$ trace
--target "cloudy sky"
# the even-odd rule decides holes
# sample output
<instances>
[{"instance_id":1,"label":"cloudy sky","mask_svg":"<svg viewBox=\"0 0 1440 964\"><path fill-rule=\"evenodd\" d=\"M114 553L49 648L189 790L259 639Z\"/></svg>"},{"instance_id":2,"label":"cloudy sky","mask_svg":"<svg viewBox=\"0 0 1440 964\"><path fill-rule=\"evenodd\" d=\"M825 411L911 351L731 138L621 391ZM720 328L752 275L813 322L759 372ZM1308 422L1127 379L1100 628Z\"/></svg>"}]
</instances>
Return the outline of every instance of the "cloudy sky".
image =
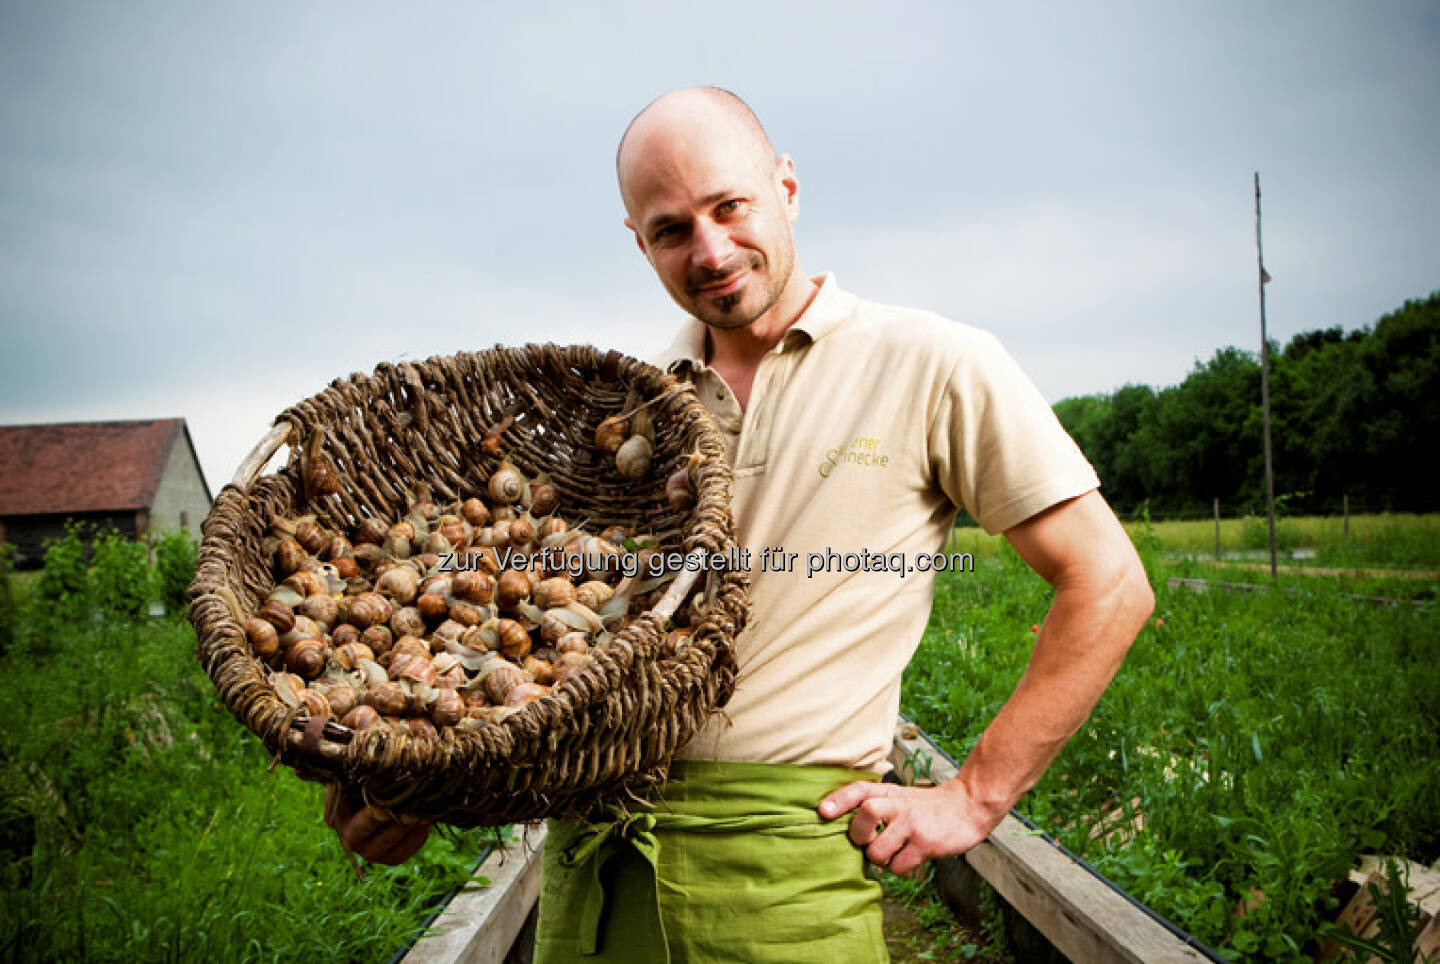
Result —
<instances>
[{"instance_id":1,"label":"cloudy sky","mask_svg":"<svg viewBox=\"0 0 1440 964\"><path fill-rule=\"evenodd\" d=\"M615 141L633 113L663 90L702 82L727 86L750 101L801 178L800 264L872 299L926 307L997 332L1051 401L1132 383L1173 384L1221 345L1258 346L1252 172L1261 173L1271 337L1337 324L1352 329L1440 286L1440 8L1434 2L1205 4L731 3L724 4L1 3L0 23L0 423L185 416L213 490L218 488L280 410L338 377L382 362L527 341L588 342L645 356L666 341L678 316L624 229L612 172Z\"/></svg>"}]
</instances>

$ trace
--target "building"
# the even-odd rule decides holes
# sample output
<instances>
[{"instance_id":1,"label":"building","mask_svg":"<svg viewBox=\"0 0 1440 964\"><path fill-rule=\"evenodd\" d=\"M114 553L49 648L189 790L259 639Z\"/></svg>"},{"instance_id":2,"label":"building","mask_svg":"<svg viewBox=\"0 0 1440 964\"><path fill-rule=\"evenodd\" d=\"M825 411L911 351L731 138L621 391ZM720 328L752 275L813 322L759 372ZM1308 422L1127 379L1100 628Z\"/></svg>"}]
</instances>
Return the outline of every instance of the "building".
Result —
<instances>
[{"instance_id":1,"label":"building","mask_svg":"<svg viewBox=\"0 0 1440 964\"><path fill-rule=\"evenodd\" d=\"M67 519L100 529L111 527L123 535L139 539L154 533L184 530L196 535L213 501L184 419L0 426L0 541L15 545L18 564L35 564L43 559L45 541L64 536Z\"/></svg>"}]
</instances>

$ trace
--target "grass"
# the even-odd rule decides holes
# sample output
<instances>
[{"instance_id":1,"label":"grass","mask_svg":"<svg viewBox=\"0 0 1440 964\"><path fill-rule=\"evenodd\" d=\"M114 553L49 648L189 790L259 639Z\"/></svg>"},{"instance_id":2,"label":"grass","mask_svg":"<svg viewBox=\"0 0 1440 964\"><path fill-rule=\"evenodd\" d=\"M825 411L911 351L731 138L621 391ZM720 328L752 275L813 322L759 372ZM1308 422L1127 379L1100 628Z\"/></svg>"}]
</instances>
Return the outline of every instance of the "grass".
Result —
<instances>
[{"instance_id":1,"label":"grass","mask_svg":"<svg viewBox=\"0 0 1440 964\"><path fill-rule=\"evenodd\" d=\"M1342 517L1280 517L1276 525L1277 551L1288 554L1297 549L1316 549L1313 566L1353 566L1440 569L1440 515L1391 514L1351 515L1347 537ZM1154 535L1167 551L1182 555L1213 555L1215 546L1215 526L1212 520L1153 522ZM1224 519L1220 521L1221 554L1268 551L1268 523L1263 516ZM1146 527L1143 521L1126 524L1133 537Z\"/></svg>"},{"instance_id":2,"label":"grass","mask_svg":"<svg viewBox=\"0 0 1440 964\"><path fill-rule=\"evenodd\" d=\"M0 703L0 960L385 960L412 939L426 914L450 888L467 878L488 837L480 830L433 836L419 857L398 868L370 867L360 883L334 835L321 821L321 789L281 768L271 772L261 743L228 714L196 660L194 630L180 618L150 619L115 612L88 582L69 597L42 599L35 584L10 595L1 619L8 631L0 662L7 693Z\"/></svg>"},{"instance_id":3,"label":"grass","mask_svg":"<svg viewBox=\"0 0 1440 964\"><path fill-rule=\"evenodd\" d=\"M1236 960L1301 960L1335 903L1331 889L1361 852L1399 853L1429 864L1440 852L1440 675L1432 671L1440 620L1436 607L1377 608L1353 602L1338 581L1296 583L1296 593L1233 594L1166 589L1165 528L1139 539L1157 590L1158 608L1096 712L1019 808L1142 900ZM1008 548L983 553L981 539L966 535L977 558L976 572L940 579L929 629L905 678L903 707L951 753L962 758L1020 678L1051 592ZM1365 561L1425 561L1407 531L1377 524ZM1112 830L1132 821L1138 811L1145 828L1138 833L1094 831L1106 813ZM1435 531L1429 517L1413 523L1421 531Z\"/></svg>"}]
</instances>

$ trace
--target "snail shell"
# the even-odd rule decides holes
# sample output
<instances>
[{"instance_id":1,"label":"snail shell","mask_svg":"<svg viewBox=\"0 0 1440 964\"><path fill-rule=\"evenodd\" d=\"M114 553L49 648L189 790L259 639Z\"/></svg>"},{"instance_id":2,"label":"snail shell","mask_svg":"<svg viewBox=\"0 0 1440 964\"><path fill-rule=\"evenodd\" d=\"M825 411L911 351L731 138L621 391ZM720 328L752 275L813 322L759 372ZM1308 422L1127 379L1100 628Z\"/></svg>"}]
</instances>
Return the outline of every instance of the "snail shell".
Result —
<instances>
[{"instance_id":1,"label":"snail shell","mask_svg":"<svg viewBox=\"0 0 1440 964\"><path fill-rule=\"evenodd\" d=\"M403 687L397 682L388 680L373 687L366 693L365 702L378 713L385 716L394 716L404 712L408 705L409 699Z\"/></svg>"},{"instance_id":2,"label":"snail shell","mask_svg":"<svg viewBox=\"0 0 1440 964\"><path fill-rule=\"evenodd\" d=\"M627 439L615 454L616 465L621 475L633 481L641 479L648 473L654 448L650 440L640 435L634 435Z\"/></svg>"},{"instance_id":3,"label":"snail shell","mask_svg":"<svg viewBox=\"0 0 1440 964\"><path fill-rule=\"evenodd\" d=\"M529 655L524 662L524 669L538 684L549 685L554 679L553 667L549 662Z\"/></svg>"},{"instance_id":4,"label":"snail shell","mask_svg":"<svg viewBox=\"0 0 1440 964\"><path fill-rule=\"evenodd\" d=\"M614 454L620 449L629 435L629 424L627 419L620 415L612 415L603 420L597 427L595 433L595 441L596 447L606 454Z\"/></svg>"},{"instance_id":5,"label":"snail shell","mask_svg":"<svg viewBox=\"0 0 1440 964\"><path fill-rule=\"evenodd\" d=\"M538 482L531 485L529 491L529 510L536 516L546 516L554 512L558 505L558 493L554 485L547 482Z\"/></svg>"},{"instance_id":6,"label":"snail shell","mask_svg":"<svg viewBox=\"0 0 1440 964\"><path fill-rule=\"evenodd\" d=\"M361 634L360 641L370 648L375 654L380 655L387 653L392 649L395 637L391 629L383 624L367 627Z\"/></svg>"},{"instance_id":7,"label":"snail shell","mask_svg":"<svg viewBox=\"0 0 1440 964\"><path fill-rule=\"evenodd\" d=\"M542 697L549 693L549 687L532 682L526 682L518 685L509 690L504 700L504 706L521 707Z\"/></svg>"},{"instance_id":8,"label":"snail shell","mask_svg":"<svg viewBox=\"0 0 1440 964\"><path fill-rule=\"evenodd\" d=\"M312 620L326 630L335 625L338 615L338 603L335 597L325 594L316 594L308 597L301 602L299 609L300 614Z\"/></svg>"},{"instance_id":9,"label":"snail shell","mask_svg":"<svg viewBox=\"0 0 1440 964\"><path fill-rule=\"evenodd\" d=\"M414 569L408 566L395 566L382 573L375 581L374 591L389 597L402 606L407 605L414 600L418 592L419 578Z\"/></svg>"},{"instance_id":10,"label":"snail shell","mask_svg":"<svg viewBox=\"0 0 1440 964\"><path fill-rule=\"evenodd\" d=\"M362 544L369 544L379 546L383 544L389 529L389 524L381 519L373 517L362 521L354 532L353 539L357 549Z\"/></svg>"},{"instance_id":11,"label":"snail shell","mask_svg":"<svg viewBox=\"0 0 1440 964\"><path fill-rule=\"evenodd\" d=\"M441 592L428 592L418 597L416 604L419 613L426 621L435 622L446 618L450 609L448 598Z\"/></svg>"},{"instance_id":12,"label":"snail shell","mask_svg":"<svg viewBox=\"0 0 1440 964\"><path fill-rule=\"evenodd\" d=\"M514 570L506 570L500 574L495 591L495 600L502 609L512 609L520 602L528 598L531 592L531 585L528 577L525 573Z\"/></svg>"},{"instance_id":13,"label":"snail shell","mask_svg":"<svg viewBox=\"0 0 1440 964\"><path fill-rule=\"evenodd\" d=\"M302 708L312 716L329 716L334 715L331 705L325 696L313 689L304 689L299 694L299 700Z\"/></svg>"},{"instance_id":14,"label":"snail shell","mask_svg":"<svg viewBox=\"0 0 1440 964\"><path fill-rule=\"evenodd\" d=\"M606 583L598 580L590 580L580 585L575 591L575 601L593 611L597 611L614 597L614 589Z\"/></svg>"},{"instance_id":15,"label":"snail shell","mask_svg":"<svg viewBox=\"0 0 1440 964\"><path fill-rule=\"evenodd\" d=\"M430 718L436 726L454 726L465 716L466 708L463 698L455 690L443 689L436 695L435 700L430 709Z\"/></svg>"},{"instance_id":16,"label":"snail shell","mask_svg":"<svg viewBox=\"0 0 1440 964\"><path fill-rule=\"evenodd\" d=\"M341 724L353 730L358 731L370 728L380 723L380 715L371 705L361 704L355 706L342 716Z\"/></svg>"},{"instance_id":17,"label":"snail shell","mask_svg":"<svg viewBox=\"0 0 1440 964\"><path fill-rule=\"evenodd\" d=\"M295 616L293 609L288 605L278 600L270 599L262 606L258 614L259 618L271 623L279 633L289 632L294 626Z\"/></svg>"},{"instance_id":18,"label":"snail shell","mask_svg":"<svg viewBox=\"0 0 1440 964\"><path fill-rule=\"evenodd\" d=\"M328 648L322 639L314 638L305 638L297 641L285 651L285 663L288 670L306 680L314 679L324 670Z\"/></svg>"},{"instance_id":19,"label":"snail shell","mask_svg":"<svg viewBox=\"0 0 1440 964\"><path fill-rule=\"evenodd\" d=\"M358 705L358 695L354 688L347 684L339 684L326 691L325 697L329 704L332 714L343 719Z\"/></svg>"},{"instance_id":20,"label":"snail shell","mask_svg":"<svg viewBox=\"0 0 1440 964\"><path fill-rule=\"evenodd\" d=\"M420 611L416 607L407 606L397 611L390 621L390 627L395 634L400 637L409 636L423 636L426 631L426 623Z\"/></svg>"},{"instance_id":21,"label":"snail shell","mask_svg":"<svg viewBox=\"0 0 1440 964\"><path fill-rule=\"evenodd\" d=\"M494 704L503 704L511 690L521 685L529 683L529 678L519 666L501 660L497 660L482 670L478 678L486 694Z\"/></svg>"},{"instance_id":22,"label":"snail shell","mask_svg":"<svg viewBox=\"0 0 1440 964\"><path fill-rule=\"evenodd\" d=\"M512 504L520 499L525 489L526 481L522 473L509 460L503 460L490 479L488 485L489 494L495 502L506 505Z\"/></svg>"},{"instance_id":23,"label":"snail shell","mask_svg":"<svg viewBox=\"0 0 1440 964\"><path fill-rule=\"evenodd\" d=\"M295 528L294 536L296 540L307 552L317 555L329 544L330 537L326 530L311 520L305 520L298 523Z\"/></svg>"},{"instance_id":24,"label":"snail shell","mask_svg":"<svg viewBox=\"0 0 1440 964\"><path fill-rule=\"evenodd\" d=\"M366 592L352 598L348 607L347 622L363 629L379 625L388 621L392 612L392 606L385 597L375 592Z\"/></svg>"},{"instance_id":25,"label":"snail shell","mask_svg":"<svg viewBox=\"0 0 1440 964\"><path fill-rule=\"evenodd\" d=\"M490 514L488 508L480 499L472 497L464 501L460 506L461 514L465 520L475 527L480 527L485 525L489 519Z\"/></svg>"},{"instance_id":26,"label":"snail shell","mask_svg":"<svg viewBox=\"0 0 1440 964\"><path fill-rule=\"evenodd\" d=\"M672 508L678 511L684 511L693 507L696 503L696 494L690 479L689 470L683 467L671 473L666 482L665 492L667 501Z\"/></svg>"},{"instance_id":27,"label":"snail shell","mask_svg":"<svg viewBox=\"0 0 1440 964\"><path fill-rule=\"evenodd\" d=\"M498 619L496 626L496 636L499 650L504 656L513 661L518 662L528 655L531 649L531 640L529 634L519 622L507 619Z\"/></svg>"},{"instance_id":28,"label":"snail shell","mask_svg":"<svg viewBox=\"0 0 1440 964\"><path fill-rule=\"evenodd\" d=\"M278 652L279 648L278 634L275 626L269 621L256 617L251 617L245 621L244 627L252 651L256 657L262 660L269 660Z\"/></svg>"},{"instance_id":29,"label":"snail shell","mask_svg":"<svg viewBox=\"0 0 1440 964\"><path fill-rule=\"evenodd\" d=\"M487 604L493 600L495 589L495 580L485 572L472 570L462 570L454 573L451 578L451 593L454 598L470 603Z\"/></svg>"},{"instance_id":30,"label":"snail shell","mask_svg":"<svg viewBox=\"0 0 1440 964\"><path fill-rule=\"evenodd\" d=\"M284 576L295 572L303 565L308 554L302 545L292 537L286 536L278 541L275 551L275 561L276 569Z\"/></svg>"},{"instance_id":31,"label":"snail shell","mask_svg":"<svg viewBox=\"0 0 1440 964\"><path fill-rule=\"evenodd\" d=\"M534 589L532 595L535 605L542 609L565 605L576 600L576 590L570 580L562 576L543 579Z\"/></svg>"}]
</instances>

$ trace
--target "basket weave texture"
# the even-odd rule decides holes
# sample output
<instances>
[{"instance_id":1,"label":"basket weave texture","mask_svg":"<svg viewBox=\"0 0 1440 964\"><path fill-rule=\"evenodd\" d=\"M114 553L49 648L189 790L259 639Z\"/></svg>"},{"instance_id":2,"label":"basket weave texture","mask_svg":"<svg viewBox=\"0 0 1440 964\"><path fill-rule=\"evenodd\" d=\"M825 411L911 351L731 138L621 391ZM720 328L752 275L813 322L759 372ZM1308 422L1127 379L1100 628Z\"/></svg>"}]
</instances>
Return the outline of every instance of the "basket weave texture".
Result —
<instances>
[{"instance_id":1,"label":"basket weave texture","mask_svg":"<svg viewBox=\"0 0 1440 964\"><path fill-rule=\"evenodd\" d=\"M349 530L365 517L399 519L413 485L427 482L437 503L480 495L503 456L529 475L544 471L560 492L560 514L594 532L613 523L655 536L664 549L726 553L734 544L729 472L720 435L689 387L636 359L586 346L529 345L377 367L372 376L355 375L286 410L275 421L289 426L290 458L281 471L222 489L205 523L190 612L199 640L199 656L228 708L283 762L360 794L368 803L460 826L494 825L553 816L581 817L645 793L664 780L672 756L729 697L736 674L732 646L749 613L745 572L704 571L691 609L701 614L690 646L674 658L660 658L666 620L650 610L596 651L595 663L504 721L467 731L444 727L436 740L371 729L353 733L333 722L310 721L281 702L269 680L271 673L250 651L242 623L257 610L277 580L261 547L273 520L314 512L322 524ZM626 480L593 444L595 428L605 417L624 411L628 399L649 405L657 441L650 474L639 482ZM695 507L677 512L665 499L665 478L693 452L699 452ZM338 472L339 492L308 498L306 440L314 441ZM508 418L498 457L481 451L485 433Z\"/></svg>"}]
</instances>

